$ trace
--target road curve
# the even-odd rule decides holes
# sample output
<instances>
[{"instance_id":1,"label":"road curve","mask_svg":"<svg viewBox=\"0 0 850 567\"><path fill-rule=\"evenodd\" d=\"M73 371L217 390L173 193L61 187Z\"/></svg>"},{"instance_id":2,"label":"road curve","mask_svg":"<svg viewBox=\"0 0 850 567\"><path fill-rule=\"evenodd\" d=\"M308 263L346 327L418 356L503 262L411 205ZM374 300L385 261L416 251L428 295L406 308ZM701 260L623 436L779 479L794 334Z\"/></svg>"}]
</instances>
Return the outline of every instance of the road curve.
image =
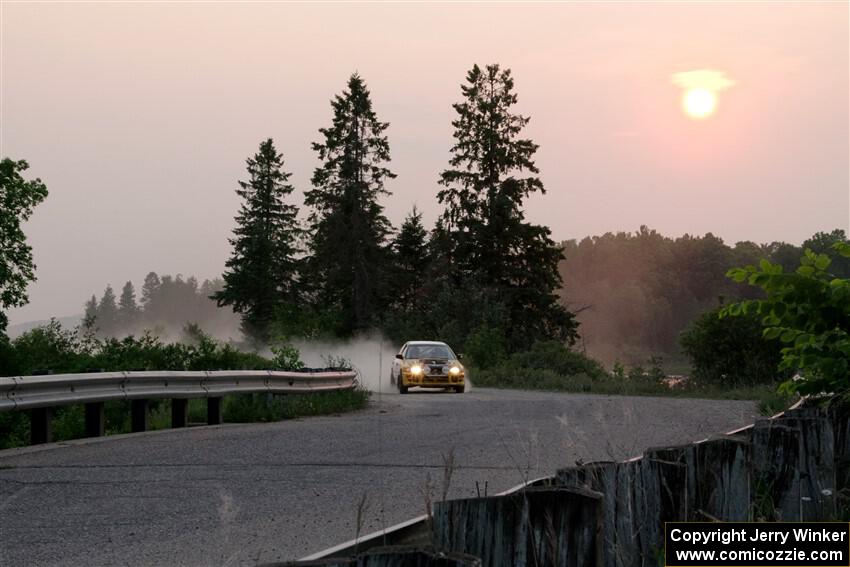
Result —
<instances>
[{"instance_id":1,"label":"road curve","mask_svg":"<svg viewBox=\"0 0 850 567\"><path fill-rule=\"evenodd\" d=\"M540 392L476 389L463 395L426 392L375 396L368 409L350 414L263 424L227 425L133 435L0 452L0 565L73 565L188 566L243 565L298 558L355 537L358 503L365 493L367 503L361 533L367 533L424 513L426 485L431 484L436 498L441 497L444 472L443 457L453 450L455 464L448 497L473 496L486 485L490 495L577 461L628 458L651 446L693 441L752 422L756 412L753 402L559 394Z\"/></svg>"}]
</instances>

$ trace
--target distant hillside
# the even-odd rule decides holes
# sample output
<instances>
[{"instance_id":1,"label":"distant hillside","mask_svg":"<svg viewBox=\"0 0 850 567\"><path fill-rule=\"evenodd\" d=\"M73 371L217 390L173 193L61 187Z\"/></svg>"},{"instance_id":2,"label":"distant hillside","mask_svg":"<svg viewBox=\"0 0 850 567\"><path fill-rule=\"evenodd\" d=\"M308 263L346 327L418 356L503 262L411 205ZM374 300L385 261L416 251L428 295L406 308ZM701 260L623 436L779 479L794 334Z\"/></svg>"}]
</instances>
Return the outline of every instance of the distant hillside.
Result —
<instances>
[{"instance_id":1,"label":"distant hillside","mask_svg":"<svg viewBox=\"0 0 850 567\"><path fill-rule=\"evenodd\" d=\"M39 326L46 325L50 320L37 320L35 321L30 321L7 326L7 332L8 336L13 339L22 334ZM81 323L84 315L81 313L69 316L56 318L63 328L71 329Z\"/></svg>"}]
</instances>

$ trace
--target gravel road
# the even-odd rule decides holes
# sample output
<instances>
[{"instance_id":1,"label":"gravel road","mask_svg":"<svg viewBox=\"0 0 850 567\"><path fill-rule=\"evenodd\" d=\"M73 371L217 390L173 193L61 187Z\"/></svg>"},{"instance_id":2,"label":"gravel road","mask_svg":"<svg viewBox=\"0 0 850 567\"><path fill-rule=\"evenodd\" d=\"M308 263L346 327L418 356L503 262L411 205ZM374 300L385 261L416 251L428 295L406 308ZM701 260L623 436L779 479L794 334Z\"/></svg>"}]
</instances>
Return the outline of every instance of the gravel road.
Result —
<instances>
[{"instance_id":1,"label":"gravel road","mask_svg":"<svg viewBox=\"0 0 850 567\"><path fill-rule=\"evenodd\" d=\"M525 480L544 476L576 461L632 457L650 446L695 441L751 422L757 413L752 402L559 394L535 392L477 389L462 395L427 392L375 395L368 409L350 414L273 423L201 427L0 451L0 565L169 566L253 565L259 562L295 559L355 537L358 503L365 493L367 505L362 534L423 514L426 488L430 482L437 499L443 490L444 456L453 453L455 465L448 497L475 496L477 486L493 495Z\"/></svg>"}]
</instances>

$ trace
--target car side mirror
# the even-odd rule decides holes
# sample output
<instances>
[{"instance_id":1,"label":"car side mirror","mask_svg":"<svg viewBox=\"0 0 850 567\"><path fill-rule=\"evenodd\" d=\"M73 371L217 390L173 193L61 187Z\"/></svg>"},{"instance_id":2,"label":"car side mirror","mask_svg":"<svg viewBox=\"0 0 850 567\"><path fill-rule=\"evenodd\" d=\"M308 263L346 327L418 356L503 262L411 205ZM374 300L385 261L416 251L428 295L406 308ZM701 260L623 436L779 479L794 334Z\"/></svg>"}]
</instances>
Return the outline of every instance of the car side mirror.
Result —
<instances>
[{"instance_id":1,"label":"car side mirror","mask_svg":"<svg viewBox=\"0 0 850 567\"><path fill-rule=\"evenodd\" d=\"M402 354L399 353L395 355L395 357L396 359L403 360L404 358Z\"/></svg>"},{"instance_id":2,"label":"car side mirror","mask_svg":"<svg viewBox=\"0 0 850 567\"><path fill-rule=\"evenodd\" d=\"M458 360L462 360L464 359L464 355L462 353L458 353L460 354L457 354Z\"/></svg>"}]
</instances>

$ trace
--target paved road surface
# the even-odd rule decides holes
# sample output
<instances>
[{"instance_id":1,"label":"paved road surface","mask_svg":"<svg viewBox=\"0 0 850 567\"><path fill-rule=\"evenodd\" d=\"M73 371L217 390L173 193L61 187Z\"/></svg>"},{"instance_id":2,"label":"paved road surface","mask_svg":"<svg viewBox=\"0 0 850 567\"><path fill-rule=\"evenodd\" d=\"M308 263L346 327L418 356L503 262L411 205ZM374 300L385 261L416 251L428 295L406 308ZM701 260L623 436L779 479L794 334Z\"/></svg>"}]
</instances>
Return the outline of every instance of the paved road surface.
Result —
<instances>
[{"instance_id":1,"label":"paved road surface","mask_svg":"<svg viewBox=\"0 0 850 567\"><path fill-rule=\"evenodd\" d=\"M751 402L617 397L477 389L464 395L424 392L405 396L384 394L363 411L345 415L262 424L203 427L0 452L0 565L99 565L164 566L251 565L265 561L297 559L355 536L358 501L365 492L369 504L362 534L424 513L424 492L429 478L439 496L443 474L443 456L453 449L455 466L449 497L475 496L477 482L492 494L577 461L631 457L649 446L693 441L751 422L756 410Z\"/></svg>"}]
</instances>

